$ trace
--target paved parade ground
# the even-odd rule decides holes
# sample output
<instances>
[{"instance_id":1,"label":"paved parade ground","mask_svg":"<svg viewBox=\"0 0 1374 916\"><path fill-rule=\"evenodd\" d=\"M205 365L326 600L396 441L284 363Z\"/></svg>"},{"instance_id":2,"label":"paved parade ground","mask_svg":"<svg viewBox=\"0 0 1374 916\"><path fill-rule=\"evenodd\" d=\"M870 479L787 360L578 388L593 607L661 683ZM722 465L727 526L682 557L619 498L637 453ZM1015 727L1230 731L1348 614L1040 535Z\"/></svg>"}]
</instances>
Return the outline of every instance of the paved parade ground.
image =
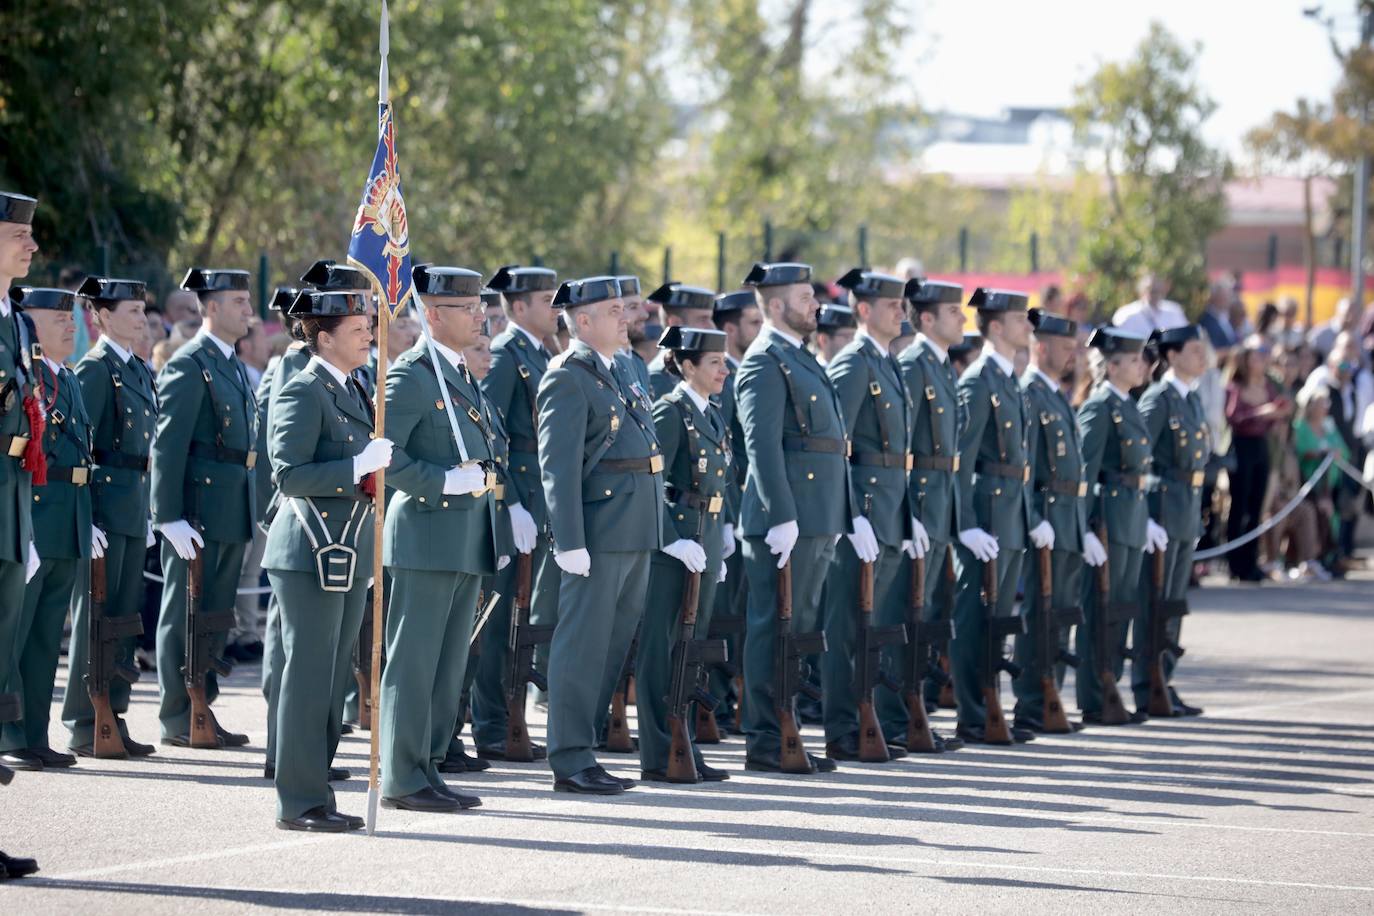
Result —
<instances>
[{"instance_id":1,"label":"paved parade ground","mask_svg":"<svg viewBox=\"0 0 1374 916\"><path fill-rule=\"evenodd\" d=\"M1206 707L1206 716L1038 740L1015 748L981 748L881 765L844 764L836 775L803 778L744 773L741 740L705 749L707 762L732 770L726 785L637 788L610 801L555 795L543 766L502 764L452 784L483 796L483 808L451 816L381 810L378 835L315 836L275 830L273 788L261 776L264 729L256 666L241 666L216 708L227 727L251 734L253 746L228 753L163 748L142 763L84 760L74 770L18 775L0 794L0 849L40 859L38 877L0 885L0 911L6 914L303 911L404 913L491 912L812 913L889 912L1142 912L1374 912L1374 576L1358 580L1320 585L1213 588L1193 593L1180 686L1186 700ZM341 811L364 813L366 735L345 737L338 760L356 775L338 788ZM155 681L145 676L129 718L136 738L156 740ZM638 777L637 759L604 755L614 775ZM65 747L65 733L54 723L53 745ZM953 728L944 711L936 726Z\"/></svg>"}]
</instances>

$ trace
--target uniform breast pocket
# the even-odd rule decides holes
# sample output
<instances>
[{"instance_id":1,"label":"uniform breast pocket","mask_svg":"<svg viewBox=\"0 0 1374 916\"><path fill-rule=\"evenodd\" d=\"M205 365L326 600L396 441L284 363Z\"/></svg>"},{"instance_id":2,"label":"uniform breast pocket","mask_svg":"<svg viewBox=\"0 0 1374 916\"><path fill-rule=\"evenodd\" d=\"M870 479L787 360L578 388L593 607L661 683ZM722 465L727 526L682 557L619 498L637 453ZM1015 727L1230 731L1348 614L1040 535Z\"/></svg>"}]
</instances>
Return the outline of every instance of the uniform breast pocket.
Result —
<instances>
[{"instance_id":1,"label":"uniform breast pocket","mask_svg":"<svg viewBox=\"0 0 1374 916\"><path fill-rule=\"evenodd\" d=\"M583 504L589 504L607 501L624 492L628 492L632 481L631 475L619 474L599 474L593 473L587 477L583 484Z\"/></svg>"}]
</instances>

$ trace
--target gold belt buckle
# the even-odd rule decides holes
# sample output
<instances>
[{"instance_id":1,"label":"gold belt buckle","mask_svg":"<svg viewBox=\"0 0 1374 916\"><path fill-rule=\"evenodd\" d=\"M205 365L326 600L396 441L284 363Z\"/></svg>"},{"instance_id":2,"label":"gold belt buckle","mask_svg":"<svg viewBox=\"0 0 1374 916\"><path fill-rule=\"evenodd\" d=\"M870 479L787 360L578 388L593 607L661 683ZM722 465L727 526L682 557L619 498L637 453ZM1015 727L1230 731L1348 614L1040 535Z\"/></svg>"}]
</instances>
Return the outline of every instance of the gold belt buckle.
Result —
<instances>
[{"instance_id":1,"label":"gold belt buckle","mask_svg":"<svg viewBox=\"0 0 1374 916\"><path fill-rule=\"evenodd\" d=\"M248 450L245 461L245 467L250 470L255 467L257 454L255 450Z\"/></svg>"},{"instance_id":2,"label":"gold belt buckle","mask_svg":"<svg viewBox=\"0 0 1374 916\"><path fill-rule=\"evenodd\" d=\"M1023 469L1023 474L1022 476L1023 484L1028 483L1030 478L1030 467L1026 465Z\"/></svg>"},{"instance_id":3,"label":"gold belt buckle","mask_svg":"<svg viewBox=\"0 0 1374 916\"><path fill-rule=\"evenodd\" d=\"M651 474L657 474L662 472L664 465L664 461L662 455L657 454L649 457L649 469Z\"/></svg>"},{"instance_id":4,"label":"gold belt buckle","mask_svg":"<svg viewBox=\"0 0 1374 916\"><path fill-rule=\"evenodd\" d=\"M960 463L960 456L956 453L952 458L952 472L956 473L959 471Z\"/></svg>"},{"instance_id":5,"label":"gold belt buckle","mask_svg":"<svg viewBox=\"0 0 1374 916\"><path fill-rule=\"evenodd\" d=\"M498 484L493 488L494 498L498 501L504 501L505 488L503 484Z\"/></svg>"},{"instance_id":6,"label":"gold belt buckle","mask_svg":"<svg viewBox=\"0 0 1374 916\"><path fill-rule=\"evenodd\" d=\"M85 486L89 481L90 470L86 467L73 467L71 474L71 484L79 486Z\"/></svg>"},{"instance_id":7,"label":"gold belt buckle","mask_svg":"<svg viewBox=\"0 0 1374 916\"><path fill-rule=\"evenodd\" d=\"M1079 481L1078 486L1077 493L1078 497L1082 497L1086 496L1087 492L1087 481Z\"/></svg>"},{"instance_id":8,"label":"gold belt buckle","mask_svg":"<svg viewBox=\"0 0 1374 916\"><path fill-rule=\"evenodd\" d=\"M711 497L708 503L708 512L715 514L719 513L723 506L723 496L718 494Z\"/></svg>"},{"instance_id":9,"label":"gold belt buckle","mask_svg":"<svg viewBox=\"0 0 1374 916\"><path fill-rule=\"evenodd\" d=\"M1194 487L1200 487L1203 485L1205 477L1205 472L1201 470L1197 470L1192 473L1191 480L1191 485Z\"/></svg>"},{"instance_id":10,"label":"gold belt buckle","mask_svg":"<svg viewBox=\"0 0 1374 916\"><path fill-rule=\"evenodd\" d=\"M904 453L904 469L909 472L913 469L914 463L914 459L911 453Z\"/></svg>"}]
</instances>

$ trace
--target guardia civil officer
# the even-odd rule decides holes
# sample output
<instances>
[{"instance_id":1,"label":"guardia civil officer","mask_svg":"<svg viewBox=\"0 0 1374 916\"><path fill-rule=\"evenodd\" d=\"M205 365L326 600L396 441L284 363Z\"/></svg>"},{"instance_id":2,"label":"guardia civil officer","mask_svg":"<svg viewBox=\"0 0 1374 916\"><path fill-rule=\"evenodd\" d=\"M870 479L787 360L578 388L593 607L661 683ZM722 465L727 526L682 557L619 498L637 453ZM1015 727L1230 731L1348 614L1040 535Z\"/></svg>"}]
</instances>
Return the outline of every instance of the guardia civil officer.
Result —
<instances>
[{"instance_id":1,"label":"guardia civil officer","mask_svg":"<svg viewBox=\"0 0 1374 916\"><path fill-rule=\"evenodd\" d=\"M145 599L144 565L151 540L151 443L158 417L157 390L151 368L133 351L146 336L145 285L140 281L88 277L77 291L90 305L101 338L74 367L92 432L92 462L90 492L94 524L105 534L106 617L140 617ZM92 651L89 643L90 587L88 566L79 566L74 587L69 671L86 672ZM92 756L95 718L88 691L79 688L65 690L61 716L70 733L69 749L79 756ZM108 696L127 753L137 758L154 754L155 746L132 740L123 717L130 702L130 684L117 677L110 682ZM117 649L116 661L132 668L136 637L130 637Z\"/></svg>"},{"instance_id":2,"label":"guardia civil officer","mask_svg":"<svg viewBox=\"0 0 1374 916\"><path fill-rule=\"evenodd\" d=\"M624 378L642 400L646 411L652 411L652 401L657 395L652 394L652 383L650 367L636 349L636 344L644 342L648 314L644 304L646 300L642 292L639 277L632 275L621 275L616 278L620 286L626 317L626 330L622 340L622 347L615 357L630 369Z\"/></svg>"},{"instance_id":3,"label":"guardia civil officer","mask_svg":"<svg viewBox=\"0 0 1374 916\"><path fill-rule=\"evenodd\" d=\"M845 305L827 303L822 305L817 317L814 337L816 358L822 366L826 366L837 353L851 342L856 332L856 321L852 309Z\"/></svg>"},{"instance_id":4,"label":"guardia civil officer","mask_svg":"<svg viewBox=\"0 0 1374 916\"><path fill-rule=\"evenodd\" d=\"M187 612L186 585L190 560L200 554L204 568L200 607L206 614L232 610L244 553L256 521L257 403L245 369L235 352L235 344L246 332L252 312L248 271L191 267L181 287L197 294L203 321L202 330L167 363L158 379L159 417L152 447L152 513L154 525L163 535L162 561L164 585L157 635L158 676L161 699L159 711L163 744L189 747L190 701L182 673L185 661ZM247 745L247 736L230 732L214 723L222 746ZM207 702L218 696L217 674L210 670L204 682ZM226 634L212 638L212 653L222 654Z\"/></svg>"},{"instance_id":5,"label":"guardia civil officer","mask_svg":"<svg viewBox=\"0 0 1374 916\"><path fill-rule=\"evenodd\" d=\"M397 491L386 511L384 559L392 580L386 623L386 658L380 696L383 807L442 813L480 805L480 799L450 790L439 771L454 735L477 600L483 577L493 575L510 558L497 556L493 431L484 418L482 391L466 367L461 351L475 343L482 326L481 275L468 269L421 264L413 269L414 289L421 295L433 342L433 351L422 341L401 356L388 372L386 384L387 432L396 446L386 484ZM456 421L463 449L455 439L451 421Z\"/></svg>"},{"instance_id":6,"label":"guardia civil officer","mask_svg":"<svg viewBox=\"0 0 1374 916\"><path fill-rule=\"evenodd\" d=\"M665 465L665 510L678 538L699 543L705 552L705 569L701 574L696 613L695 638L704 639L709 631L716 587L724 571L724 523L727 489L733 485L732 450L725 420L712 398L719 394L727 376L724 333L673 325L665 330L659 342L667 357L661 361L664 371L680 379L677 385L654 403L653 419ZM635 668L639 750L643 780L659 782L672 781L667 774L670 745L665 699L671 689L671 656L681 628L682 599L688 567L668 553L655 553L651 560L648 593ZM707 782L728 779L728 772L707 765L693 741L693 753L698 776ZM688 719L689 736L695 737L695 718Z\"/></svg>"},{"instance_id":7,"label":"guardia civil officer","mask_svg":"<svg viewBox=\"0 0 1374 916\"><path fill-rule=\"evenodd\" d=\"M956 549L957 593L955 608L955 634L950 651L952 677L958 711L957 736L970 743L983 743L987 708L981 686L989 616L1012 616L1029 531L1028 466L1027 436L1029 419L1020 384L1014 374L1013 358L1016 350L1029 344L1030 326L1027 316L1027 296L1015 292L977 288L968 301L986 345L964 372L957 387L965 424L959 439L959 545ZM995 564L998 593L997 607L985 608L983 600L985 564ZM1013 727L1013 741L1033 740L1033 732Z\"/></svg>"},{"instance_id":8,"label":"guardia civil officer","mask_svg":"<svg viewBox=\"0 0 1374 916\"><path fill-rule=\"evenodd\" d=\"M283 662L277 700L275 780L279 829L337 832L362 828L363 818L338 813L328 782L341 731L344 684L352 678L352 653L367 596L373 551L375 482L370 475L391 463L392 442L374 438L372 407L351 372L366 363L372 339L364 293L303 290L288 308L311 355L309 363L282 386L274 400L269 450L278 504L268 532L264 563L276 599Z\"/></svg>"},{"instance_id":9,"label":"guardia civil officer","mask_svg":"<svg viewBox=\"0 0 1374 916\"><path fill-rule=\"evenodd\" d=\"M553 362L538 392L539 461L552 530L556 561L562 572L558 621L549 650L549 759L556 791L602 795L620 793L635 783L610 776L596 761L597 721L609 703L614 683L611 660L624 660L644 608L651 553L667 546L681 562L705 569L705 554L698 543L674 539L663 513L663 462L651 416L642 411L615 356L625 333L624 307L616 277L594 277L562 284L553 303L563 309L572 345Z\"/></svg>"},{"instance_id":10,"label":"guardia civil officer","mask_svg":"<svg viewBox=\"0 0 1374 916\"><path fill-rule=\"evenodd\" d=\"M900 369L888 349L902 326L905 280L856 267L836 281L848 294L857 329L854 339L831 358L825 370L838 397L846 436L853 445L848 459L854 499L862 514L853 518L854 532L836 546L836 553L826 578L823 618L827 649L822 661L823 706L827 756L837 760L859 760L859 687L855 683L856 613L862 564L873 564L873 625L902 624L905 588L889 601L901 565L902 551L911 549L911 509L907 491L911 406ZM894 745L887 750L890 757L905 757L905 749Z\"/></svg>"},{"instance_id":11,"label":"guardia civil officer","mask_svg":"<svg viewBox=\"0 0 1374 916\"><path fill-rule=\"evenodd\" d=\"M1110 670L1117 680L1123 670L1127 622L1111 612L1114 605L1129 605L1137 600L1144 551L1168 547L1168 533L1150 518L1145 493L1153 446L1146 423L1128 392L1145 381L1144 339L1106 326L1095 330L1088 341L1090 367L1097 385L1079 409L1077 418L1082 437L1086 480L1095 487L1089 507L1089 525L1096 531L1105 530L1109 580L1108 606L1103 608L1095 576L1084 577L1084 623L1077 628L1076 643L1080 675L1076 677L1077 700L1085 724L1103 724L1102 664L1097 655L1097 632L1104 627L1113 656ZM1142 710L1131 715L1132 721L1141 722L1148 716Z\"/></svg>"},{"instance_id":12,"label":"guardia civil officer","mask_svg":"<svg viewBox=\"0 0 1374 916\"><path fill-rule=\"evenodd\" d=\"M1078 344L1076 321L1038 309L1029 310L1029 319L1034 330L1030 350L1030 363L1021 380L1029 411L1029 454L1032 467L1029 511L1033 549L1051 549L1051 611L1079 606L1082 572L1085 555L1094 566L1101 562L1101 545L1087 527L1087 490L1079 432L1073 408L1063 393L1061 379L1074 362ZM1044 693L1041 672L1037 666L1043 629L1035 616L1043 612L1038 602L1042 586L1039 563L1033 552L1026 561L1024 594L1026 607L1033 605L1026 633L1016 640L1015 659L1023 671L1012 681L1016 699L1014 724L1034 732L1044 732ZM1056 659L1056 681L1062 683L1065 666L1058 660L1068 648L1068 627L1056 628L1057 640L1050 656ZM1078 676L1091 676L1085 669Z\"/></svg>"},{"instance_id":13,"label":"guardia civil officer","mask_svg":"<svg viewBox=\"0 0 1374 916\"><path fill-rule=\"evenodd\" d=\"M1185 601L1202 516L1201 493L1208 456L1209 429L1197 390L1198 382L1207 367L1207 350L1199 326L1191 325L1154 332L1149 341L1159 354L1158 378L1142 395L1138 405L1153 444L1151 471L1153 485L1147 498L1150 515L1164 530L1169 540L1164 550L1163 600ZM1149 592L1153 590L1149 564L1142 564L1140 608L1134 624L1132 682L1137 710L1148 706L1149 666L1144 656L1148 643ZM1169 700L1174 715L1200 715L1203 709L1184 703L1172 686L1168 688ZM1179 657L1171 648L1163 653L1163 667L1166 683L1170 682ZM1170 617L1166 632L1170 645L1178 645L1182 619Z\"/></svg>"},{"instance_id":14,"label":"guardia civil officer","mask_svg":"<svg viewBox=\"0 0 1374 916\"><path fill-rule=\"evenodd\" d=\"M747 739L746 768L767 771L781 771L781 737L771 689L775 659L778 571L791 560L792 629L796 634L819 631L822 590L839 535L854 532L845 427L838 398L822 366L804 346L804 337L815 331L818 311L809 265L797 263L757 263L744 281L753 288L766 324L742 360L735 386L749 467L741 510L745 567L749 588L748 617L743 660L745 685L743 724ZM833 760L808 755L811 770L833 771Z\"/></svg>"},{"instance_id":15,"label":"guardia civil officer","mask_svg":"<svg viewBox=\"0 0 1374 916\"><path fill-rule=\"evenodd\" d=\"M21 618L12 648L14 665L8 689L23 697L23 720L0 726L0 759L17 768L64 768L76 764L76 757L55 751L49 746L48 725L63 628L80 568L92 557L102 556L106 541L103 532L92 524L88 482L90 471L90 428L75 375L61 364L72 355L75 343L72 310L79 297L66 290L19 286L10 290L10 303L19 305L33 321L42 356L33 362L36 390L46 418L42 439L46 460L46 485L34 488L32 514L35 541L42 563L25 590ZM75 677L72 689L81 689Z\"/></svg>"},{"instance_id":16,"label":"guardia civil officer","mask_svg":"<svg viewBox=\"0 0 1374 916\"><path fill-rule=\"evenodd\" d=\"M482 393L501 417L507 434L508 462L505 468L505 501L516 551L531 556L531 623L550 626L557 621L560 572L553 561L545 499L539 475L536 405L538 388L552 356L542 341L556 337L557 316L551 304L558 286L557 274L548 268L512 265L500 268L486 285L502 295L508 324L491 342L492 367L481 383ZM504 644L484 643L480 666L471 694L473 740L482 759L504 759L507 722L504 677L506 654ZM507 634L516 584L514 563L497 573L492 586L501 596L488 625ZM543 745L531 743L536 760L545 757Z\"/></svg>"},{"instance_id":17,"label":"guardia civil officer","mask_svg":"<svg viewBox=\"0 0 1374 916\"><path fill-rule=\"evenodd\" d=\"M688 285L675 281L668 281L645 297L658 305L662 313L665 328L678 327L709 329L713 327L712 319L715 301L714 291ZM648 380L652 398L656 401L677 386L679 379L667 371L665 363L668 350L662 350L648 366Z\"/></svg>"}]
</instances>

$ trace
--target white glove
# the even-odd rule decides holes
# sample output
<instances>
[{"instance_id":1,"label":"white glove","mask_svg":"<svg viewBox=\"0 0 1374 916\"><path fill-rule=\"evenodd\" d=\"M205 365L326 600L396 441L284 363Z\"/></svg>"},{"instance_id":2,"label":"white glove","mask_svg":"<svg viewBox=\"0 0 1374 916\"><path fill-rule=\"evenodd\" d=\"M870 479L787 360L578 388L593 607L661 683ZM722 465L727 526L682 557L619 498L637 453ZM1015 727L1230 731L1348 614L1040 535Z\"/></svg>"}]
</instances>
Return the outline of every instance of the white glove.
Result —
<instances>
[{"instance_id":1,"label":"white glove","mask_svg":"<svg viewBox=\"0 0 1374 916\"><path fill-rule=\"evenodd\" d=\"M38 554L35 544L31 541L28 547L28 553L26 567L26 574L25 583L30 582L40 567L41 559Z\"/></svg>"},{"instance_id":2,"label":"white glove","mask_svg":"<svg viewBox=\"0 0 1374 916\"><path fill-rule=\"evenodd\" d=\"M722 583L726 581L727 575L727 564L722 560L718 574L717 582Z\"/></svg>"},{"instance_id":3,"label":"white glove","mask_svg":"<svg viewBox=\"0 0 1374 916\"><path fill-rule=\"evenodd\" d=\"M145 542L145 548L150 548L154 546L156 542L156 535L151 520L147 524L147 532Z\"/></svg>"},{"instance_id":4,"label":"white glove","mask_svg":"<svg viewBox=\"0 0 1374 916\"><path fill-rule=\"evenodd\" d=\"M853 532L847 536L859 559L865 563L873 563L879 555L879 547L871 525L865 516L856 516L852 521Z\"/></svg>"},{"instance_id":5,"label":"white glove","mask_svg":"<svg viewBox=\"0 0 1374 916\"><path fill-rule=\"evenodd\" d=\"M961 543L979 560L983 562L990 562L998 556L999 549L996 539L981 528L972 528L961 531L958 536Z\"/></svg>"},{"instance_id":6,"label":"white glove","mask_svg":"<svg viewBox=\"0 0 1374 916\"><path fill-rule=\"evenodd\" d=\"M771 527L767 532L764 539L766 544L769 548L771 554L778 556L777 568L781 569L787 562L799 536L799 529L796 521L790 521Z\"/></svg>"},{"instance_id":7,"label":"white glove","mask_svg":"<svg viewBox=\"0 0 1374 916\"><path fill-rule=\"evenodd\" d=\"M911 519L912 535L911 539L903 542L903 549L911 559L923 558L929 550L930 543L928 534L922 523L913 516Z\"/></svg>"},{"instance_id":8,"label":"white glove","mask_svg":"<svg viewBox=\"0 0 1374 916\"><path fill-rule=\"evenodd\" d=\"M509 565L511 558L509 555L499 555L496 566L498 571L502 570Z\"/></svg>"},{"instance_id":9,"label":"white glove","mask_svg":"<svg viewBox=\"0 0 1374 916\"><path fill-rule=\"evenodd\" d=\"M1095 533L1090 531L1085 533L1083 545L1083 555L1085 563L1091 567L1099 567L1107 561L1107 552Z\"/></svg>"},{"instance_id":10,"label":"white glove","mask_svg":"<svg viewBox=\"0 0 1374 916\"><path fill-rule=\"evenodd\" d=\"M359 482L367 474L389 466L393 449L393 444L389 439L379 438L369 442L362 451L353 457L353 475L354 483Z\"/></svg>"},{"instance_id":11,"label":"white glove","mask_svg":"<svg viewBox=\"0 0 1374 916\"><path fill-rule=\"evenodd\" d=\"M475 463L469 463L446 470L443 494L448 495L472 494L484 489L486 481L486 472L481 466Z\"/></svg>"},{"instance_id":12,"label":"white glove","mask_svg":"<svg viewBox=\"0 0 1374 916\"><path fill-rule=\"evenodd\" d=\"M1029 531L1029 537L1036 548L1046 548L1053 549L1055 542L1055 531L1048 521L1043 520Z\"/></svg>"},{"instance_id":13,"label":"white glove","mask_svg":"<svg viewBox=\"0 0 1374 916\"><path fill-rule=\"evenodd\" d=\"M737 546L733 524L727 523L722 526L723 548L723 553L722 558L727 559L736 552Z\"/></svg>"},{"instance_id":14,"label":"white glove","mask_svg":"<svg viewBox=\"0 0 1374 916\"><path fill-rule=\"evenodd\" d=\"M522 554L530 554L536 545L537 535L537 528L530 514L521 503L517 502L508 506L514 542L518 552Z\"/></svg>"},{"instance_id":15,"label":"white glove","mask_svg":"<svg viewBox=\"0 0 1374 916\"><path fill-rule=\"evenodd\" d=\"M681 538L662 548L662 552L679 560L691 573L699 573L704 571L706 567L706 557L705 552L701 545L695 541Z\"/></svg>"},{"instance_id":16,"label":"white glove","mask_svg":"<svg viewBox=\"0 0 1374 916\"><path fill-rule=\"evenodd\" d=\"M197 546L204 547L204 541L201 535L185 520L179 520L158 526L159 531L181 559L189 561L195 558Z\"/></svg>"},{"instance_id":17,"label":"white glove","mask_svg":"<svg viewBox=\"0 0 1374 916\"><path fill-rule=\"evenodd\" d=\"M555 561L561 570L569 574L586 577L590 576L591 560L589 552L584 548L581 548L564 552L555 550Z\"/></svg>"},{"instance_id":18,"label":"white glove","mask_svg":"<svg viewBox=\"0 0 1374 916\"><path fill-rule=\"evenodd\" d=\"M94 559L99 559L104 557L108 541L104 532L99 528L93 525L92 527L91 546L91 557Z\"/></svg>"},{"instance_id":19,"label":"white glove","mask_svg":"<svg viewBox=\"0 0 1374 916\"><path fill-rule=\"evenodd\" d=\"M1145 552L1153 554L1156 550L1162 551L1167 548L1169 540L1166 530L1152 519L1147 519L1146 542L1144 546Z\"/></svg>"}]
</instances>

